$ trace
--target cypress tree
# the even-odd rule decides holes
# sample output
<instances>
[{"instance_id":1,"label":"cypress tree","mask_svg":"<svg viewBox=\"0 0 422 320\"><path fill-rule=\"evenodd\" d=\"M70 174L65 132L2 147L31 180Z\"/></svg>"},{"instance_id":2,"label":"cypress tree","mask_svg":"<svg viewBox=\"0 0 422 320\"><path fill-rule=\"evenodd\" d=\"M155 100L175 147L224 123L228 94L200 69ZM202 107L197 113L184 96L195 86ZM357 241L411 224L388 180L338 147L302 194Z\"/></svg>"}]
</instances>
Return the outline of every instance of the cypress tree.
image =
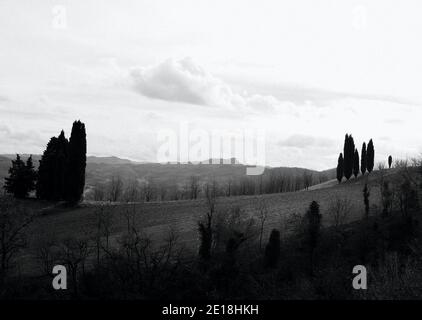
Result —
<instances>
[{"instance_id":1,"label":"cypress tree","mask_svg":"<svg viewBox=\"0 0 422 320\"><path fill-rule=\"evenodd\" d=\"M310 274L313 275L314 265L314 253L319 241L322 216L320 212L319 204L315 201L312 201L308 210L305 216L307 224L306 229L306 235L310 251Z\"/></svg>"},{"instance_id":2,"label":"cypress tree","mask_svg":"<svg viewBox=\"0 0 422 320\"><path fill-rule=\"evenodd\" d=\"M273 229L270 235L269 241L265 249L265 266L271 268L273 268L277 266L279 260L280 254L280 233L277 229Z\"/></svg>"},{"instance_id":3,"label":"cypress tree","mask_svg":"<svg viewBox=\"0 0 422 320\"><path fill-rule=\"evenodd\" d=\"M9 177L5 177L5 183L4 188L7 193L13 194L14 197L19 198L24 198L28 195L28 191L26 190L25 183L25 163L21 159L18 153L15 160L12 160L12 165L9 169Z\"/></svg>"},{"instance_id":4,"label":"cypress tree","mask_svg":"<svg viewBox=\"0 0 422 320\"><path fill-rule=\"evenodd\" d=\"M52 137L49 142L41 158L38 173L38 179L36 188L37 196L38 198L48 200L63 200L65 196L66 186L67 183L66 178L66 167L68 152L68 141L65 137L63 130L58 137Z\"/></svg>"},{"instance_id":5,"label":"cypress tree","mask_svg":"<svg viewBox=\"0 0 422 320\"><path fill-rule=\"evenodd\" d=\"M365 210L365 217L368 218L369 216L369 198L370 194L367 183L366 182L363 191L364 202Z\"/></svg>"},{"instance_id":6,"label":"cypress tree","mask_svg":"<svg viewBox=\"0 0 422 320\"><path fill-rule=\"evenodd\" d=\"M354 161L354 156L355 146L353 137L350 135L346 134L345 138L344 149L344 154L343 152L344 158L344 176L345 176L348 181L352 175L353 171Z\"/></svg>"},{"instance_id":7,"label":"cypress tree","mask_svg":"<svg viewBox=\"0 0 422 320\"><path fill-rule=\"evenodd\" d=\"M366 172L367 168L367 154L366 143L364 142L362 146L361 159L361 170L363 176Z\"/></svg>"},{"instance_id":8,"label":"cypress tree","mask_svg":"<svg viewBox=\"0 0 422 320\"><path fill-rule=\"evenodd\" d=\"M337 172L336 170L337 175L337 179L340 184L344 175L344 162L343 155L341 152L338 159Z\"/></svg>"},{"instance_id":9,"label":"cypress tree","mask_svg":"<svg viewBox=\"0 0 422 320\"><path fill-rule=\"evenodd\" d=\"M32 155L30 155L26 162L25 171L25 185L27 189L28 192L35 190L36 181L37 177L37 174L34 168L32 157Z\"/></svg>"},{"instance_id":10,"label":"cypress tree","mask_svg":"<svg viewBox=\"0 0 422 320\"><path fill-rule=\"evenodd\" d=\"M53 159L55 146L57 142L57 137L52 137L48 143L39 163L38 176L38 180L36 186L36 194L37 198L42 199L48 200L48 199L52 198L53 186L52 180L53 178Z\"/></svg>"},{"instance_id":11,"label":"cypress tree","mask_svg":"<svg viewBox=\"0 0 422 320\"><path fill-rule=\"evenodd\" d=\"M71 135L69 141L69 146L67 166L67 189L66 200L72 203L77 203L82 199L85 183L86 156L87 146L85 125L79 120L73 123Z\"/></svg>"},{"instance_id":12,"label":"cypress tree","mask_svg":"<svg viewBox=\"0 0 422 320\"><path fill-rule=\"evenodd\" d=\"M354 156L354 162L353 173L356 179L359 173L359 162L360 162L359 158L359 154L357 150L358 149L355 149Z\"/></svg>"},{"instance_id":13,"label":"cypress tree","mask_svg":"<svg viewBox=\"0 0 422 320\"><path fill-rule=\"evenodd\" d=\"M368 144L367 151L367 169L370 174L373 171L374 167L374 156L375 150L374 152L374 147L372 139L371 139Z\"/></svg>"},{"instance_id":14,"label":"cypress tree","mask_svg":"<svg viewBox=\"0 0 422 320\"><path fill-rule=\"evenodd\" d=\"M65 136L64 131L62 130L57 140L57 147L54 159L54 163L53 196L53 200L63 200L65 199L67 184L66 169L67 171L66 164L67 166L68 148L69 143Z\"/></svg>"}]
</instances>

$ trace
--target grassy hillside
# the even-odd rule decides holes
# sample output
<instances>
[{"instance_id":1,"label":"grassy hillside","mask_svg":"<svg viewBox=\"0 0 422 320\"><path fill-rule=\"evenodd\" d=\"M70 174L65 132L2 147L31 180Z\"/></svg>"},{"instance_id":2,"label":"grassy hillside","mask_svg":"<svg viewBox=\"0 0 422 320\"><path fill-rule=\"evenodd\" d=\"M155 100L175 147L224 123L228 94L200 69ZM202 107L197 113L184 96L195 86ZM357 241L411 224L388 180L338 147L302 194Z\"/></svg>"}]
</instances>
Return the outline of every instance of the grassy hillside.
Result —
<instances>
[{"instance_id":1,"label":"grassy hillside","mask_svg":"<svg viewBox=\"0 0 422 320\"><path fill-rule=\"evenodd\" d=\"M419 179L412 169L393 169L380 171L339 184L334 180L298 192L253 196L217 197L212 230L214 244L211 261L198 258L198 249L201 242L197 223L204 220L208 207L205 200L193 200L139 203L84 202L78 207L70 208L61 203L50 203L33 200L22 201L22 205L37 213L27 232L28 245L16 258L16 263L10 285L13 296L28 297L28 289L35 288L34 295L38 297L65 299L86 297L145 298L185 298L194 296L203 299L257 298L262 299L344 299L417 298L422 294L421 280L418 276L422 267L420 263L422 234L420 227L421 217L417 208L407 215L397 202L391 212L384 216L380 185L387 181L396 187L403 188L403 173L410 173L412 178ZM51 264L55 261L74 261L79 261L79 270L71 282L72 291L62 294L51 290ZM322 218L317 244L312 251L304 217L312 201L317 201ZM350 283L350 273L353 267L362 264L368 267L371 284L370 291L363 293L354 291ZM273 228L281 232L280 259L276 267L266 266L268 238ZM348 215L337 225L331 208L338 198L349 203ZM370 187L370 216L365 217L362 189L367 182ZM97 237L98 227L107 220L98 220L100 212L103 219L109 219L108 236ZM260 228L260 214L265 206L268 215L264 224L262 247L259 243ZM20 283L17 279L32 279ZM400 193L407 197L409 193ZM403 282L407 287L403 291Z\"/></svg>"},{"instance_id":2,"label":"grassy hillside","mask_svg":"<svg viewBox=\"0 0 422 320\"><path fill-rule=\"evenodd\" d=\"M96 227L96 214L102 205L107 205L108 210L112 212L114 217L112 231L112 239L117 239L126 229L125 212L134 212L137 226L154 241L162 241L168 234L171 229L178 234L180 242L185 245L188 251L196 252L198 244L197 222L204 217L207 210L205 200L195 200L193 201L172 201L152 203L120 204L111 204L90 202L73 209L54 206L45 208L35 222L31 233L34 240L29 243L36 243L36 237L48 235L53 238L60 239L71 237L86 237L93 233ZM328 207L331 201L337 197L350 199L353 209L347 221L353 221L361 218L364 213L362 190L366 178L359 177L339 185L336 181L332 181L314 190L277 194L255 196L221 197L217 199L217 212L223 216L236 207L240 208L243 218L257 216L261 202L265 202L268 210L268 218L265 224L264 238L267 239L271 228L281 229L285 233L291 232L291 222L290 218L295 215L304 215L311 201L315 200L319 202L323 219L323 224L327 226L331 224L331 218L328 214ZM371 206L379 205L379 198L378 173L374 172L369 178L368 182L371 189Z\"/></svg>"}]
</instances>

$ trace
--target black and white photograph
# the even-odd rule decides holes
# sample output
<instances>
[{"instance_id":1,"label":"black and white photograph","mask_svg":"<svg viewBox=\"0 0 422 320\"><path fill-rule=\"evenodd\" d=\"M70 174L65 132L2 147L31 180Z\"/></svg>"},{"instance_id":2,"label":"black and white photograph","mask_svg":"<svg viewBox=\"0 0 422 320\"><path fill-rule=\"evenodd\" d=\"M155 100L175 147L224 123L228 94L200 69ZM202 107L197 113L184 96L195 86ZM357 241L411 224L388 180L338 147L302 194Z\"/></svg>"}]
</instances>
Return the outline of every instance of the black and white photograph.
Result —
<instances>
[{"instance_id":1,"label":"black and white photograph","mask_svg":"<svg viewBox=\"0 0 422 320\"><path fill-rule=\"evenodd\" d=\"M0 301L80 301L114 301L163 302L155 315L188 319L200 316L260 316L267 301L403 301L422 300L422 5L421 1L247 0L0 0ZM194 302L201 302L205 307L193 307Z\"/></svg>"}]
</instances>

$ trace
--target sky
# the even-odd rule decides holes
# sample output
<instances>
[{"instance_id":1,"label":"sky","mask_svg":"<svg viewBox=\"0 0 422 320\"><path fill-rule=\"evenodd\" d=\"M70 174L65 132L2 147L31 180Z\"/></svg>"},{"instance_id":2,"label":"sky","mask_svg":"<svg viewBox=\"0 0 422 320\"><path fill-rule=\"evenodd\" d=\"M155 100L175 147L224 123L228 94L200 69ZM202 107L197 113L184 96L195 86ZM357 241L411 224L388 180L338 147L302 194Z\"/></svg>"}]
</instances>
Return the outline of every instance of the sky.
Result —
<instances>
[{"instance_id":1,"label":"sky","mask_svg":"<svg viewBox=\"0 0 422 320\"><path fill-rule=\"evenodd\" d=\"M374 140L377 161L385 161L390 154L396 159L416 156L422 152L422 135L418 135L422 113L422 47L421 43L422 23L420 16L422 5L420 1L318 1L216 0L140 1L84 0L52 1L0 0L0 153L42 153L50 137L57 135L62 129L69 135L73 121L79 119L87 125L88 154L102 156L110 155L142 161L155 161L164 142L159 139L160 133L171 130L180 136L180 128L185 126L190 130L201 130L211 134L214 130L250 132L265 129L265 164L271 166L294 166L321 170L335 167L346 133L352 133L359 151L363 142ZM191 155L190 160L201 160L204 154Z\"/></svg>"}]
</instances>

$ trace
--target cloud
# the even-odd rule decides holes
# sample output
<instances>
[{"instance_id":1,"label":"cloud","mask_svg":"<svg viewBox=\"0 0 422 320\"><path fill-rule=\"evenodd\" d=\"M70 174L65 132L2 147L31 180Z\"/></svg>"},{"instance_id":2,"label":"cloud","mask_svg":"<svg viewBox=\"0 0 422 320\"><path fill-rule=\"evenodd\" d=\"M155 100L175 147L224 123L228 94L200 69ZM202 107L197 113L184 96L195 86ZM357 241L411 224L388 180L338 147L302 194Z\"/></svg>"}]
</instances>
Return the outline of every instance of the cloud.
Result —
<instances>
[{"instance_id":1,"label":"cloud","mask_svg":"<svg viewBox=\"0 0 422 320\"><path fill-rule=\"evenodd\" d=\"M136 68L131 71L131 76L134 82L134 87L137 92L150 98L176 102L181 102L205 106L226 108L247 111L274 111L274 108L282 107L283 103L279 100L269 95L250 94L244 91L242 94L236 92L225 82L209 73L199 65L192 58L186 58L179 60L169 59L157 65L148 67Z\"/></svg>"},{"instance_id":2,"label":"cloud","mask_svg":"<svg viewBox=\"0 0 422 320\"><path fill-rule=\"evenodd\" d=\"M5 96L0 95L0 102L9 102L9 98Z\"/></svg>"},{"instance_id":3,"label":"cloud","mask_svg":"<svg viewBox=\"0 0 422 320\"><path fill-rule=\"evenodd\" d=\"M30 150L34 150L34 148L41 148L46 145L46 142L41 136L37 130L21 130L12 128L5 124L0 124L0 134L2 138L2 151L6 153L25 152L23 153L33 152Z\"/></svg>"},{"instance_id":4,"label":"cloud","mask_svg":"<svg viewBox=\"0 0 422 320\"><path fill-rule=\"evenodd\" d=\"M304 149L312 147L325 148L329 148L335 145L335 143L333 140L326 138L318 138L308 135L296 134L290 136L286 139L278 142L278 145L282 147L292 147L302 149Z\"/></svg>"}]
</instances>

